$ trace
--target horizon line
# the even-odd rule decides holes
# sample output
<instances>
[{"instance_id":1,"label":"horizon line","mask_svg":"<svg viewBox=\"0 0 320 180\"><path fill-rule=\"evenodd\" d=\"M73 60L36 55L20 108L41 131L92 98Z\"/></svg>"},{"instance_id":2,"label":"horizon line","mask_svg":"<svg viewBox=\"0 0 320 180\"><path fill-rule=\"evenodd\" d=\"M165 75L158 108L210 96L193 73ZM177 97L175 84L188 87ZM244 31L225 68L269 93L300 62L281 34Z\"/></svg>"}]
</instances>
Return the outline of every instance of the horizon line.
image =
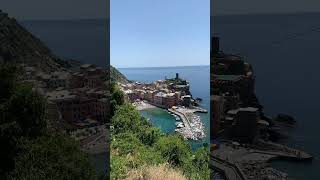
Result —
<instances>
[{"instance_id":1,"label":"horizon line","mask_svg":"<svg viewBox=\"0 0 320 180\"><path fill-rule=\"evenodd\" d=\"M208 65L183 65L179 66L181 65L175 66L146 66L142 67L144 66L138 67L117 67L113 65L110 65L118 69L132 69L137 68L135 69L144 68L168 68L183 67L193 67L206 66L210 66L210 64L206 64Z\"/></svg>"},{"instance_id":2,"label":"horizon line","mask_svg":"<svg viewBox=\"0 0 320 180\"><path fill-rule=\"evenodd\" d=\"M109 17L104 17L88 18L76 18L60 19L59 18L53 19L55 18L51 19L50 18L48 19L23 19L12 17L10 18L14 18L19 21L81 21L96 20L108 20L111 18Z\"/></svg>"},{"instance_id":3,"label":"horizon line","mask_svg":"<svg viewBox=\"0 0 320 180\"><path fill-rule=\"evenodd\" d=\"M261 15L289 15L306 14L320 14L320 11L293 11L291 12L262 12L246 13L233 13L235 14L227 13L222 13L211 15L210 16L210 17L233 16L238 16Z\"/></svg>"}]
</instances>

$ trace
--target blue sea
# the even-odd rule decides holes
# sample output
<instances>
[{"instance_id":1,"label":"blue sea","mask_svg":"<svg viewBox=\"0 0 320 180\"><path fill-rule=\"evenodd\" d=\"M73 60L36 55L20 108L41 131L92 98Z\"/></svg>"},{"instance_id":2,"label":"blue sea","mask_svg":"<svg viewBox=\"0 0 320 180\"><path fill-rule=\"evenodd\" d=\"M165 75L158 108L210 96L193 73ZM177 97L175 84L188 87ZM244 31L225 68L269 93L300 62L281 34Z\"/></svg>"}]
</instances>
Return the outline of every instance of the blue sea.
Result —
<instances>
[{"instance_id":1,"label":"blue sea","mask_svg":"<svg viewBox=\"0 0 320 180\"><path fill-rule=\"evenodd\" d=\"M253 65L256 77L256 93L267 115L275 116L278 113L285 113L294 116L297 121L296 126L287 131L289 138L284 140L283 143L307 151L315 157L312 163L302 163L281 161L272 163L274 167L288 173L292 178L302 180L306 179L311 180L316 180L320 179L320 163L319 159L320 155L320 149L319 128L320 124L318 111L320 99L320 82L319 69L320 65L319 56L320 48L319 44L320 40L320 14L316 13L311 13L307 14L265 15L220 16L211 18L211 33L217 35L221 38L221 47L225 52L238 54L244 57L244 59Z\"/></svg>"},{"instance_id":2,"label":"blue sea","mask_svg":"<svg viewBox=\"0 0 320 180\"><path fill-rule=\"evenodd\" d=\"M308 14L274 15L258 15L226 16L214 17L211 24L212 34L220 35L222 49L227 52L239 54L254 66L256 78L256 92L262 104L266 113L273 116L280 112L293 115L298 122L295 127L287 132L290 137L282 142L304 150L314 155L314 161L310 163L276 162L272 165L286 172L295 179L306 179L315 180L320 179L319 169L320 165L320 150L318 110L320 99L320 77L317 72L320 66L319 56L320 48L319 44L320 40L320 14L312 13ZM63 57L77 59L84 63L91 63L103 66L107 65L109 59L108 28L108 22L103 20L83 21L27 21L22 24L43 41L58 55ZM207 78L199 82L194 80L199 72L184 70L185 74L181 70L181 75L194 82L196 86L191 84L192 92L195 97L200 96L203 90L209 90L209 75L202 75ZM149 82L154 79L163 79L165 75L174 76L175 70L170 71L154 70L145 71ZM130 78L138 80L143 77L136 72L129 70ZM204 97L204 106L209 104Z\"/></svg>"},{"instance_id":3,"label":"blue sea","mask_svg":"<svg viewBox=\"0 0 320 180\"><path fill-rule=\"evenodd\" d=\"M180 67L162 67L140 68L119 68L120 72L124 74L128 79L141 82L149 83L158 80L175 77L175 74L178 73L181 78L189 81L190 85L190 91L194 98L200 97L203 100L200 106L201 107L208 110L208 113L197 113L200 117L205 127L206 136L203 140L195 141L189 141L191 145L194 150L200 147L205 143L209 144L210 134L210 93L209 89L210 83L210 66L188 66L184 67L182 66ZM171 116L165 110L161 109L155 109L153 110L148 110L141 112L145 117L150 118L152 123L156 126L160 128L164 133L173 133L175 128L175 119Z\"/></svg>"}]
</instances>

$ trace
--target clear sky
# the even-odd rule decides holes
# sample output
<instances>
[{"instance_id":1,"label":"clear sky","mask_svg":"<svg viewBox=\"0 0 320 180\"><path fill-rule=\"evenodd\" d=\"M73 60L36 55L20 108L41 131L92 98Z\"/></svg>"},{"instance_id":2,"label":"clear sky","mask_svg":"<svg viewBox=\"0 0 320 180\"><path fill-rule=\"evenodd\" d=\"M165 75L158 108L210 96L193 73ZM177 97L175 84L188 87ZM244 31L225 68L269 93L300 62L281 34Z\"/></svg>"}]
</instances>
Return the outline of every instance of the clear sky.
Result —
<instances>
[{"instance_id":1,"label":"clear sky","mask_svg":"<svg viewBox=\"0 0 320 180\"><path fill-rule=\"evenodd\" d=\"M320 0L212 0L211 7L211 15L235 14L256 14L261 13L265 14L280 13L285 13L308 12L320 12Z\"/></svg>"},{"instance_id":2,"label":"clear sky","mask_svg":"<svg viewBox=\"0 0 320 180\"><path fill-rule=\"evenodd\" d=\"M0 10L4 11L10 15L8 16L14 17L20 20L34 20L43 19L41 20L60 19L64 20L67 19L84 19L107 18L109 11L109 5L108 0L0 0Z\"/></svg>"},{"instance_id":3,"label":"clear sky","mask_svg":"<svg viewBox=\"0 0 320 180\"><path fill-rule=\"evenodd\" d=\"M210 43L210 0L116 0L111 0L110 23L111 64L118 68L129 67L155 67L178 66L205 65L209 65Z\"/></svg>"}]
</instances>

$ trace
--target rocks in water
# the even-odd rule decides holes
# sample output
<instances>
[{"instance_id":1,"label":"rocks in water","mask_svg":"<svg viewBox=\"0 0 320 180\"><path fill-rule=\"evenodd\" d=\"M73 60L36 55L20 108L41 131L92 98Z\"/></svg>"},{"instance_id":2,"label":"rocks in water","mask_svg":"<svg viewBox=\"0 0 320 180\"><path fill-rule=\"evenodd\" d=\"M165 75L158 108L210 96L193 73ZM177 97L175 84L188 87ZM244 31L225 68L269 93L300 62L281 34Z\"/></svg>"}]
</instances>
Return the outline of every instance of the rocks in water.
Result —
<instances>
[{"instance_id":1,"label":"rocks in water","mask_svg":"<svg viewBox=\"0 0 320 180\"><path fill-rule=\"evenodd\" d=\"M295 119L291 116L289 115L283 114L279 114L275 117L277 118L274 118L275 121L284 123L292 125L296 123Z\"/></svg>"}]
</instances>

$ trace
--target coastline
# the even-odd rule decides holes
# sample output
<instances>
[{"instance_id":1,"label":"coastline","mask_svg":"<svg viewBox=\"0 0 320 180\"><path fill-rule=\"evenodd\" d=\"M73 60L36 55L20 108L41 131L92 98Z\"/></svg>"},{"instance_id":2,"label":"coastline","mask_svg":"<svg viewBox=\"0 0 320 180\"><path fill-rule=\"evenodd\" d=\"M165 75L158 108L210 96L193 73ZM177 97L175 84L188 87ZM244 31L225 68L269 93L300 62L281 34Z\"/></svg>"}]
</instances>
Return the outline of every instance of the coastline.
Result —
<instances>
[{"instance_id":1,"label":"coastline","mask_svg":"<svg viewBox=\"0 0 320 180\"><path fill-rule=\"evenodd\" d=\"M156 108L157 107L145 101L138 101L140 102L136 102L132 103L133 107L134 105L138 111L142 111L143 110Z\"/></svg>"},{"instance_id":2,"label":"coastline","mask_svg":"<svg viewBox=\"0 0 320 180\"><path fill-rule=\"evenodd\" d=\"M169 109L155 104L154 105L149 102L145 101L138 101L138 102L131 103L136 107L138 111L141 111L149 109L160 108L166 110L169 114L173 114L180 118L176 119L176 121L182 121L177 123L183 124L183 126L176 124L176 127L175 132L177 132L181 134L186 140L200 140L206 137L204 130L205 129L203 124L201 121L200 116L199 116L194 113L207 113L208 111L204 109L196 107L188 108L182 108L178 107L170 108Z\"/></svg>"},{"instance_id":3,"label":"coastline","mask_svg":"<svg viewBox=\"0 0 320 180\"><path fill-rule=\"evenodd\" d=\"M283 145L270 142L261 141L259 146L241 145L235 143L230 141L224 141L220 145L219 149L214 150L211 156L211 164L212 168L218 171L228 178L226 179L232 179L233 176L246 180L254 180L260 177L272 177L276 179L290 179L289 175L276 169L271 166L271 163L278 160L295 161L312 161L312 156L302 151L290 148Z\"/></svg>"}]
</instances>

